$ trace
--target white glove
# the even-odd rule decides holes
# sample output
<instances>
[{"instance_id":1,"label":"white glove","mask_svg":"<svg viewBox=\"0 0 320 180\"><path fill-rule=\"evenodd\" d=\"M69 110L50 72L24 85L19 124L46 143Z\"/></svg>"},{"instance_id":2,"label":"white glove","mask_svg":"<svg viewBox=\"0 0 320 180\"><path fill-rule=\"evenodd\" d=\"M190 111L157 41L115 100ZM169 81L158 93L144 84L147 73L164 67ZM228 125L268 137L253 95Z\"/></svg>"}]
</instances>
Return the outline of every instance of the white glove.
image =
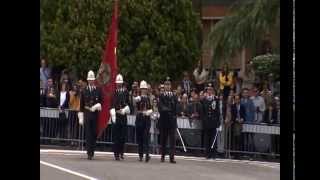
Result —
<instances>
[{"instance_id":1,"label":"white glove","mask_svg":"<svg viewBox=\"0 0 320 180\"><path fill-rule=\"evenodd\" d=\"M124 106L126 107L121 110L124 110L124 114L130 114L130 109L128 105L126 106Z\"/></svg>"},{"instance_id":2,"label":"white glove","mask_svg":"<svg viewBox=\"0 0 320 180\"><path fill-rule=\"evenodd\" d=\"M143 114L146 116L150 116L152 114L153 110L152 109L148 109L150 110L143 111Z\"/></svg>"},{"instance_id":3,"label":"white glove","mask_svg":"<svg viewBox=\"0 0 320 180\"><path fill-rule=\"evenodd\" d=\"M93 113L95 111L101 111L101 105L102 104L98 103L91 107L92 111L93 109Z\"/></svg>"},{"instance_id":4,"label":"white glove","mask_svg":"<svg viewBox=\"0 0 320 180\"><path fill-rule=\"evenodd\" d=\"M133 97L134 102L138 102L141 101L141 97L139 96L135 97Z\"/></svg>"},{"instance_id":5,"label":"white glove","mask_svg":"<svg viewBox=\"0 0 320 180\"><path fill-rule=\"evenodd\" d=\"M120 109L120 113L121 115L125 115L125 109L123 108L124 109Z\"/></svg>"},{"instance_id":6,"label":"white glove","mask_svg":"<svg viewBox=\"0 0 320 180\"><path fill-rule=\"evenodd\" d=\"M84 116L83 112L78 112L78 114L79 124L82 125L84 124Z\"/></svg>"},{"instance_id":7,"label":"white glove","mask_svg":"<svg viewBox=\"0 0 320 180\"><path fill-rule=\"evenodd\" d=\"M93 107L91 107L89 108L90 112L94 112L95 111Z\"/></svg>"},{"instance_id":8,"label":"white glove","mask_svg":"<svg viewBox=\"0 0 320 180\"><path fill-rule=\"evenodd\" d=\"M216 128L217 131L222 131L222 126L220 124L219 128Z\"/></svg>"},{"instance_id":9,"label":"white glove","mask_svg":"<svg viewBox=\"0 0 320 180\"><path fill-rule=\"evenodd\" d=\"M116 113L114 108L113 107L110 111L111 119L114 124L116 121Z\"/></svg>"}]
</instances>

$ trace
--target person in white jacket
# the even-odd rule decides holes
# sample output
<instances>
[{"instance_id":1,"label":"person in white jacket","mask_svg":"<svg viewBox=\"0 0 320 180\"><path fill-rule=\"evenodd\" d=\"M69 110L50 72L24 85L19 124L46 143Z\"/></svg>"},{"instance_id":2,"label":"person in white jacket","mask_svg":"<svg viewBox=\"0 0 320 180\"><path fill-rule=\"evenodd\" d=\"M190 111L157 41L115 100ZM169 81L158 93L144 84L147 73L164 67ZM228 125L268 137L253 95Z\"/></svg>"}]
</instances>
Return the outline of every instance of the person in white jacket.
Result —
<instances>
[{"instance_id":1,"label":"person in white jacket","mask_svg":"<svg viewBox=\"0 0 320 180\"><path fill-rule=\"evenodd\" d=\"M259 95L258 90L255 86L252 90L252 96L249 98L252 99L253 103L255 107L256 112L255 115L254 122L259 123L261 123L263 120L264 115L266 108L265 102L264 98Z\"/></svg>"},{"instance_id":2,"label":"person in white jacket","mask_svg":"<svg viewBox=\"0 0 320 180\"><path fill-rule=\"evenodd\" d=\"M199 61L198 66L194 71L193 73L195 81L196 88L198 92L203 91L204 89L205 84L207 81L209 73L208 69L203 68L202 63L203 62Z\"/></svg>"}]
</instances>

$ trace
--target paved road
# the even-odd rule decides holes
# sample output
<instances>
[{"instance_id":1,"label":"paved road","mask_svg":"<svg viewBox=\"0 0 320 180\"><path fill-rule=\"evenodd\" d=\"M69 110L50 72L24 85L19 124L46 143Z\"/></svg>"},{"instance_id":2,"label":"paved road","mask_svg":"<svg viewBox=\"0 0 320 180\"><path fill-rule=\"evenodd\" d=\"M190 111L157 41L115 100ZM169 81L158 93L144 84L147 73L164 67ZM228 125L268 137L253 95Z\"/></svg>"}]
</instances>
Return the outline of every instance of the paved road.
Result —
<instances>
[{"instance_id":1,"label":"paved road","mask_svg":"<svg viewBox=\"0 0 320 180\"><path fill-rule=\"evenodd\" d=\"M215 160L205 160L204 158L186 157L181 156L176 158L178 164L171 164L167 161L161 164L159 155L154 155L149 163L141 162L137 162L137 154L125 154L125 161L114 161L111 153L106 152L96 153L94 160L90 161L86 159L86 155L84 152L76 151L58 151L42 150L40 153L40 159L42 163L48 163L65 169L71 171L71 173L64 170L41 164L40 169L40 174L41 180L85 179L81 175L98 179L119 180L151 180L177 180L181 179L186 180L276 180L280 179L280 167L279 163L261 162L226 160L219 159ZM80 175L71 174L73 173L79 173Z\"/></svg>"}]
</instances>

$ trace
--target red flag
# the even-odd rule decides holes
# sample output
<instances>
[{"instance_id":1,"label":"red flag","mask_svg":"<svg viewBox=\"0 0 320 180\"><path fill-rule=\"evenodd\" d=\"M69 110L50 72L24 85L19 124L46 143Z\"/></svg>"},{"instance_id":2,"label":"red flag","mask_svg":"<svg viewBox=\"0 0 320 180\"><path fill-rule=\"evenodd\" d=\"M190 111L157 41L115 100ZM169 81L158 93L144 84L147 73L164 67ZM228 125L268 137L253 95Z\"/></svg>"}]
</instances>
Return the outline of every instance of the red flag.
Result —
<instances>
[{"instance_id":1,"label":"red flag","mask_svg":"<svg viewBox=\"0 0 320 180\"><path fill-rule=\"evenodd\" d=\"M115 80L117 73L117 61L116 50L117 44L118 22L118 0L115 0L112 18L110 27L109 27L107 39L104 52L102 61L99 70L97 74L97 82L101 88L103 100L102 101L102 109L99 115L97 126L97 136L100 137L103 131L107 126L109 120L110 114L109 112L111 104L112 96L115 89Z\"/></svg>"}]
</instances>

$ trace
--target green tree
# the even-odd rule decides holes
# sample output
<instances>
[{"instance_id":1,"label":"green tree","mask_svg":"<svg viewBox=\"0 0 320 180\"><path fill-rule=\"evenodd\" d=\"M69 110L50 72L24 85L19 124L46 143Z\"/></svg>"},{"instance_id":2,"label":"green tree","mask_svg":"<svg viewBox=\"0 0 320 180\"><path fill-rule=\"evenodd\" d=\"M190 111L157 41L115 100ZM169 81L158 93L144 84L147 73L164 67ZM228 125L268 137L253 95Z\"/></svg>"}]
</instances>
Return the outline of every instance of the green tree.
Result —
<instances>
[{"instance_id":1,"label":"green tree","mask_svg":"<svg viewBox=\"0 0 320 180\"><path fill-rule=\"evenodd\" d=\"M161 1L153 0L124 0L119 2L120 7L118 42L118 64L120 71L129 81L135 79L140 80L144 79L152 82L163 80L166 76L170 76L174 79L179 78L183 70L190 70L200 55L200 49L197 35L200 31L200 23L198 15L193 10L191 0L165 0ZM41 20L40 26L41 36L41 56L46 57L51 64L58 66L63 66L76 69L79 75L85 76L88 69L92 69L97 70L101 61L106 35L107 29L110 23L113 5L113 0L70 0L66 1L62 0L41 0L40 16Z\"/></svg>"},{"instance_id":2,"label":"green tree","mask_svg":"<svg viewBox=\"0 0 320 180\"><path fill-rule=\"evenodd\" d=\"M273 46L274 50L279 52L280 45L279 47L280 7L280 0L238 0L231 7L228 15L222 20L215 25L214 25L209 34L209 39L206 43L212 48L213 54L213 58L216 63L219 63L223 61L227 61L238 52L245 48L249 48L254 52L257 46L262 42L266 35L271 34L272 41L276 43Z\"/></svg>"},{"instance_id":3,"label":"green tree","mask_svg":"<svg viewBox=\"0 0 320 180\"><path fill-rule=\"evenodd\" d=\"M256 75L260 76L262 79L264 78L266 78L272 74L273 78L277 81L280 77L280 56L276 54L267 54L263 55L257 56L252 59L253 66L255 70Z\"/></svg>"}]
</instances>

